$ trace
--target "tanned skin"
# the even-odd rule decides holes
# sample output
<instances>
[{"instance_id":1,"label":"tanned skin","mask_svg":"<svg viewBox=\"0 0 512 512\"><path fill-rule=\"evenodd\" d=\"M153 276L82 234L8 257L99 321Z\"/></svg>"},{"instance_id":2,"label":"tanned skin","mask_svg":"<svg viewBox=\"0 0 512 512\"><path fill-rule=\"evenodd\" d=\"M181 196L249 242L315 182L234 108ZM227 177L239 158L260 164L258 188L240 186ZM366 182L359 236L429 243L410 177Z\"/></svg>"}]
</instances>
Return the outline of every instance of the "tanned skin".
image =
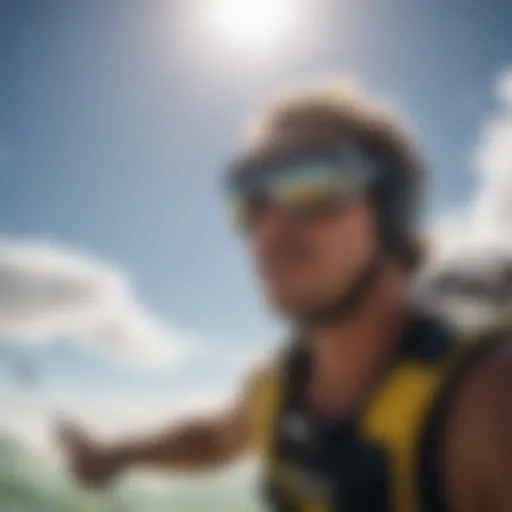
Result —
<instances>
[{"instance_id":1,"label":"tanned skin","mask_svg":"<svg viewBox=\"0 0 512 512\"><path fill-rule=\"evenodd\" d=\"M445 437L446 451L444 455L448 500L456 512L504 512L512 509L512 338L503 348L491 355L466 376L454 400Z\"/></svg>"}]
</instances>

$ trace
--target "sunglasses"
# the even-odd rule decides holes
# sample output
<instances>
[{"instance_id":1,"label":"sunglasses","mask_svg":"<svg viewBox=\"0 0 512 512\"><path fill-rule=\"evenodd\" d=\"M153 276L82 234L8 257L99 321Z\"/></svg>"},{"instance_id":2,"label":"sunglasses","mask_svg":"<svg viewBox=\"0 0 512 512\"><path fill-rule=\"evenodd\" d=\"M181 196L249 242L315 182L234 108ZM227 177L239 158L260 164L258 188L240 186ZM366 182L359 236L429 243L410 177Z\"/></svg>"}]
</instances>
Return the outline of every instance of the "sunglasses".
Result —
<instances>
[{"instance_id":1,"label":"sunglasses","mask_svg":"<svg viewBox=\"0 0 512 512\"><path fill-rule=\"evenodd\" d=\"M259 217L269 206L295 219L310 221L335 212L367 193L374 176L372 161L353 149L322 154L314 153L275 158L254 158L239 162L229 173L227 183L227 197L231 220L237 230L250 234Z\"/></svg>"}]
</instances>

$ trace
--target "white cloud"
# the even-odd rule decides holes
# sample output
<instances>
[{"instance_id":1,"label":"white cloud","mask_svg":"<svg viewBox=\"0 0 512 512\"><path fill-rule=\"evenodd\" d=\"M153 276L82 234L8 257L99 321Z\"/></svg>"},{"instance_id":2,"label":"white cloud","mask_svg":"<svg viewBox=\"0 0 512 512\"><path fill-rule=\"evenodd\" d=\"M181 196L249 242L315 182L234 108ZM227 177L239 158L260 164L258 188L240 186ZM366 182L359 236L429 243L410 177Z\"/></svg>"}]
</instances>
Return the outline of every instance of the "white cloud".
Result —
<instances>
[{"instance_id":1,"label":"white cloud","mask_svg":"<svg viewBox=\"0 0 512 512\"><path fill-rule=\"evenodd\" d=\"M510 314L512 295L510 284L509 270L512 266L512 68L504 70L498 77L493 89L494 108L480 128L470 163L476 175L476 186L474 195L467 203L454 209L443 216L434 231L435 250L431 264L420 283L419 291L425 293L424 298L465 326L484 323L492 320L498 314Z\"/></svg>"},{"instance_id":2,"label":"white cloud","mask_svg":"<svg viewBox=\"0 0 512 512\"><path fill-rule=\"evenodd\" d=\"M69 338L83 343L106 354L138 364L165 365L179 359L190 346L184 341L185 337L167 328L151 315L135 296L128 278L120 269L90 257L48 242L24 241L4 238L0 240L0 337L24 343L33 342L47 342L62 338Z\"/></svg>"},{"instance_id":3,"label":"white cloud","mask_svg":"<svg viewBox=\"0 0 512 512\"><path fill-rule=\"evenodd\" d=\"M476 174L476 192L469 203L443 217L436 230L437 238L443 253L448 251L459 250L463 247L474 246L494 248L498 246L512 250L512 68L503 71L498 77L493 89L495 108L480 130L474 152L471 156L471 164Z\"/></svg>"},{"instance_id":4,"label":"white cloud","mask_svg":"<svg viewBox=\"0 0 512 512\"><path fill-rule=\"evenodd\" d=\"M480 135L480 140L475 152L474 161L478 174L481 188L476 199L474 217L475 228L479 236L489 239L497 240L501 238L508 238L512 233L512 89L512 70L500 75L495 91L498 107L484 127Z\"/></svg>"}]
</instances>

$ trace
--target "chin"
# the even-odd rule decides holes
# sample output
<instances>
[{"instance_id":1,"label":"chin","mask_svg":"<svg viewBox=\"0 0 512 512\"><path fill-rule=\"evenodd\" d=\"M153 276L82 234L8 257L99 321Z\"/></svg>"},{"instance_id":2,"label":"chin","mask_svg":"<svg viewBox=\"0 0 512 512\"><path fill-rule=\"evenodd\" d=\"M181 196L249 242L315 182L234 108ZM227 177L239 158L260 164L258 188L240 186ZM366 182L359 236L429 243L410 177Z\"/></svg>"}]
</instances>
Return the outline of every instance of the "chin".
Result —
<instances>
[{"instance_id":1,"label":"chin","mask_svg":"<svg viewBox=\"0 0 512 512\"><path fill-rule=\"evenodd\" d=\"M317 302L310 297L295 293L282 293L268 293L268 301L271 309L280 316L287 319L301 318L306 314L313 309L313 304Z\"/></svg>"}]
</instances>

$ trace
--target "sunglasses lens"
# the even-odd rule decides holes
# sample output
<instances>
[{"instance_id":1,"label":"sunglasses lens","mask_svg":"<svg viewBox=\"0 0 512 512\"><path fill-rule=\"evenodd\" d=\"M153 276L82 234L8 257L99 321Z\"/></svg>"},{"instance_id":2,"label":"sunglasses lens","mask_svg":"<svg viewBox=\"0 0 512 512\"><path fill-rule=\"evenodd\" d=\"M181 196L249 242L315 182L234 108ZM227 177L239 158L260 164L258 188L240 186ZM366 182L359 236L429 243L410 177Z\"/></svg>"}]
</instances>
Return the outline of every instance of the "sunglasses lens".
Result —
<instances>
[{"instance_id":1,"label":"sunglasses lens","mask_svg":"<svg viewBox=\"0 0 512 512\"><path fill-rule=\"evenodd\" d=\"M311 219L334 210L361 196L367 183L367 176L352 167L344 167L331 160L327 159L299 163L278 167L262 173L247 176L239 175L229 188L231 217L235 226L245 231L249 230L264 205L270 204L286 214L305 220Z\"/></svg>"},{"instance_id":2,"label":"sunglasses lens","mask_svg":"<svg viewBox=\"0 0 512 512\"><path fill-rule=\"evenodd\" d=\"M302 217L313 216L318 213L324 212L343 201L339 190L338 181L333 173L313 173L309 174L302 172L286 174L280 179L276 179L270 189L269 194L273 202L282 209L297 216Z\"/></svg>"}]
</instances>

